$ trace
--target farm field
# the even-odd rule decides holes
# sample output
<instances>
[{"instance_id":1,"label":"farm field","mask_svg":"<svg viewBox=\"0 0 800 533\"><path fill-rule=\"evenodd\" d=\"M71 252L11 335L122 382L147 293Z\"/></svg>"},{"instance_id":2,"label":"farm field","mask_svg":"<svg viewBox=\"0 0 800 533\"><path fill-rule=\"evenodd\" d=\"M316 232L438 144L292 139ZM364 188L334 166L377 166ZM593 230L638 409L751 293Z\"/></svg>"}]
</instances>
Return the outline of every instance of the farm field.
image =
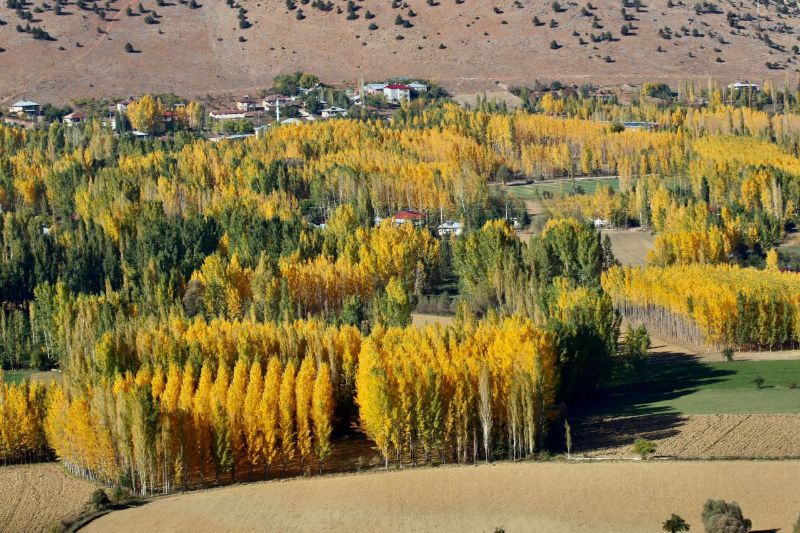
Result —
<instances>
[{"instance_id":1,"label":"farm field","mask_svg":"<svg viewBox=\"0 0 800 533\"><path fill-rule=\"evenodd\" d=\"M611 389L601 400L593 403L592 414L622 416L663 413L672 413L688 415L719 414L800 413L800 388L793 388L800 380L800 360L778 361L748 361L707 363L703 362L690 362L655 364L649 366L647 377L635 388L624 385ZM758 389L753 382L757 375L764 378L763 388Z\"/></svg>"},{"instance_id":2,"label":"farm field","mask_svg":"<svg viewBox=\"0 0 800 533\"><path fill-rule=\"evenodd\" d=\"M545 192L549 192L555 196L570 193L572 185L571 180L565 178L557 180L549 180L545 182L522 185L515 185L506 187L507 192L512 195L526 200L535 199L538 191L539 195ZM609 186L616 191L619 189L619 180L616 178L576 178L576 188L580 186L587 195L594 194L599 185L605 185Z\"/></svg>"},{"instance_id":3,"label":"farm field","mask_svg":"<svg viewBox=\"0 0 800 533\"><path fill-rule=\"evenodd\" d=\"M141 507L111 513L89 524L85 531L235 531L268 529L279 531L492 531L499 526L509 531L558 532L629 532L656 531L671 513L678 513L699 530L701 505L710 497L738 501L756 529L789 529L800 507L800 462L727 461L723 462L573 463L506 463L480 466L406 470L397 472L339 476L253 484L163 498Z\"/></svg>"},{"instance_id":4,"label":"farm field","mask_svg":"<svg viewBox=\"0 0 800 533\"><path fill-rule=\"evenodd\" d=\"M80 513L95 487L94 485L68 476L54 463L37 464L0 467L0 531L19 532L48 531L52 525L61 520Z\"/></svg>"},{"instance_id":5,"label":"farm field","mask_svg":"<svg viewBox=\"0 0 800 533\"><path fill-rule=\"evenodd\" d=\"M4 374L6 383L13 384L18 384L26 379L30 381L39 381L48 384L53 380L60 384L62 380L62 372L48 371L14 370L16 371L6 371Z\"/></svg>"},{"instance_id":6,"label":"farm field","mask_svg":"<svg viewBox=\"0 0 800 533\"><path fill-rule=\"evenodd\" d=\"M646 256L648 251L653 249L655 237L652 233L646 230L638 229L625 230L621 229L617 230L601 230L603 236L608 235L611 240L613 253L616 259L623 265L636 266L642 267L646 265Z\"/></svg>"},{"instance_id":7,"label":"farm field","mask_svg":"<svg viewBox=\"0 0 800 533\"><path fill-rule=\"evenodd\" d=\"M627 417L596 417L584 419L573 425L574 453L579 456L594 458L631 458L637 456L630 450L636 438L644 438L656 444L656 456L687 459L712 458L767 458L800 457L800 416L792 414L706 415L682 415L670 413Z\"/></svg>"}]
</instances>

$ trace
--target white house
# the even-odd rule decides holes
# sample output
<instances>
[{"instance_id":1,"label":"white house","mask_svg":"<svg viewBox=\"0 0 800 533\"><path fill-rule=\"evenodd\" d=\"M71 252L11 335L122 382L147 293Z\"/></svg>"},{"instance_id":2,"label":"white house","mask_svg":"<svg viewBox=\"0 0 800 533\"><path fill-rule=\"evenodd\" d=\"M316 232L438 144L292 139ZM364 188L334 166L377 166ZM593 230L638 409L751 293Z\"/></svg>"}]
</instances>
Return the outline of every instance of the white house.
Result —
<instances>
[{"instance_id":1,"label":"white house","mask_svg":"<svg viewBox=\"0 0 800 533\"><path fill-rule=\"evenodd\" d=\"M408 86L413 90L417 92L427 92L428 88L427 86L418 82L414 82L408 85Z\"/></svg>"},{"instance_id":2,"label":"white house","mask_svg":"<svg viewBox=\"0 0 800 533\"><path fill-rule=\"evenodd\" d=\"M76 124L78 124L86 120L87 116L85 114L76 111L67 115L63 116L63 123L70 126Z\"/></svg>"},{"instance_id":3,"label":"white house","mask_svg":"<svg viewBox=\"0 0 800 533\"><path fill-rule=\"evenodd\" d=\"M730 89L736 90L743 89L751 89L754 91L758 91L760 87L756 84L736 82L727 86L729 90Z\"/></svg>"},{"instance_id":4,"label":"white house","mask_svg":"<svg viewBox=\"0 0 800 533\"><path fill-rule=\"evenodd\" d=\"M408 101L410 98L410 92L411 90L409 86L398 84L395 84L384 87L383 92L387 101L393 103L398 103L404 101Z\"/></svg>"},{"instance_id":5,"label":"white house","mask_svg":"<svg viewBox=\"0 0 800 533\"><path fill-rule=\"evenodd\" d=\"M374 95L381 94L388 85L385 83L374 83L372 84L367 84L363 87L365 94L370 95Z\"/></svg>"},{"instance_id":6,"label":"white house","mask_svg":"<svg viewBox=\"0 0 800 533\"><path fill-rule=\"evenodd\" d=\"M20 100L9 107L8 109L10 113L20 114L24 113L30 115L38 115L40 110L40 104L33 102L24 100Z\"/></svg>"},{"instance_id":7,"label":"white house","mask_svg":"<svg viewBox=\"0 0 800 533\"><path fill-rule=\"evenodd\" d=\"M442 236L446 235L453 234L457 236L461 234L463 230L463 226L460 222L448 220L442 224L438 226L438 235Z\"/></svg>"},{"instance_id":8,"label":"white house","mask_svg":"<svg viewBox=\"0 0 800 533\"><path fill-rule=\"evenodd\" d=\"M614 224L610 221L606 219L598 218L593 219L593 224L596 229L601 229L612 228Z\"/></svg>"},{"instance_id":9,"label":"white house","mask_svg":"<svg viewBox=\"0 0 800 533\"><path fill-rule=\"evenodd\" d=\"M124 114L127 112L127 108L130 103L132 103L132 101L126 100L124 101L118 102L116 105L117 112Z\"/></svg>"},{"instance_id":10,"label":"white house","mask_svg":"<svg viewBox=\"0 0 800 533\"><path fill-rule=\"evenodd\" d=\"M289 119L282 120L281 123L283 125L299 125L303 123L303 121L299 119L295 118L287 118Z\"/></svg>"},{"instance_id":11,"label":"white house","mask_svg":"<svg viewBox=\"0 0 800 533\"><path fill-rule=\"evenodd\" d=\"M321 110L321 116L324 118L330 118L341 117L347 114L348 111L346 109L334 106Z\"/></svg>"},{"instance_id":12,"label":"white house","mask_svg":"<svg viewBox=\"0 0 800 533\"><path fill-rule=\"evenodd\" d=\"M221 120L242 119L246 118L246 112L239 110L226 110L224 111L211 111L208 115L214 120Z\"/></svg>"}]
</instances>

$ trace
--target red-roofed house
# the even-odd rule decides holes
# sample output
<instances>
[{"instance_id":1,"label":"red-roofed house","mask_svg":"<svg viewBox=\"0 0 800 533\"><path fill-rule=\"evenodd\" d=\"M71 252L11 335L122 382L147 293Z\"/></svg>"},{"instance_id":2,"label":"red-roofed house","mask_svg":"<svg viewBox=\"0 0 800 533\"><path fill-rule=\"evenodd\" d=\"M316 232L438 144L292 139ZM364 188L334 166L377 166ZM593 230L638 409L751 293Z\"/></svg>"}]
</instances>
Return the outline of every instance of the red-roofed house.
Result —
<instances>
[{"instance_id":1,"label":"red-roofed house","mask_svg":"<svg viewBox=\"0 0 800 533\"><path fill-rule=\"evenodd\" d=\"M70 126L76 124L80 123L86 120L87 116L80 112L76 111L64 116L63 119L63 123Z\"/></svg>"},{"instance_id":2,"label":"red-roofed house","mask_svg":"<svg viewBox=\"0 0 800 533\"><path fill-rule=\"evenodd\" d=\"M402 101L406 101L410 99L411 88L405 85L397 84L392 84L384 88L383 91L387 101L393 103L398 103Z\"/></svg>"},{"instance_id":3,"label":"red-roofed house","mask_svg":"<svg viewBox=\"0 0 800 533\"><path fill-rule=\"evenodd\" d=\"M170 122L176 119L177 119L178 115L176 112L172 111L165 111L163 114L163 118L164 122Z\"/></svg>"},{"instance_id":4,"label":"red-roofed house","mask_svg":"<svg viewBox=\"0 0 800 533\"><path fill-rule=\"evenodd\" d=\"M409 210L406 210L392 216L392 218L396 225L401 225L407 221L411 222L416 226L420 226L424 224L426 220L426 215L424 214Z\"/></svg>"}]
</instances>

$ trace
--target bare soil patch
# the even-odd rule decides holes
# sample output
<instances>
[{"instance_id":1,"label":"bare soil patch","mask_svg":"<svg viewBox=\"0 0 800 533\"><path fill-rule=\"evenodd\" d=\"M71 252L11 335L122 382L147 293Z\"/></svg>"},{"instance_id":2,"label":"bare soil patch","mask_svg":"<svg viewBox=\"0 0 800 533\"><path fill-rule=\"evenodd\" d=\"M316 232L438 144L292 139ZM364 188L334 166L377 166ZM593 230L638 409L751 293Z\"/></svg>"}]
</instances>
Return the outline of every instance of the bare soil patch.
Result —
<instances>
[{"instance_id":1,"label":"bare soil patch","mask_svg":"<svg viewBox=\"0 0 800 533\"><path fill-rule=\"evenodd\" d=\"M0 467L0 531L19 532L47 531L53 525L59 521L78 514L82 511L95 488L92 484L67 476L54 462L41 464Z\"/></svg>"},{"instance_id":2,"label":"bare soil patch","mask_svg":"<svg viewBox=\"0 0 800 533\"><path fill-rule=\"evenodd\" d=\"M654 442L657 448L656 455L686 459L707 458L769 458L800 457L800 415L786 414L698 415L665 414L654 414L641 416L619 417L593 417L581 420L574 424L573 437L576 455L594 458L632 458L637 456L630 450L635 439L640 437Z\"/></svg>"},{"instance_id":3,"label":"bare soil patch","mask_svg":"<svg viewBox=\"0 0 800 533\"><path fill-rule=\"evenodd\" d=\"M556 532L630 532L657 531L670 513L678 513L699 529L701 505L710 497L738 501L756 529L790 528L800 506L800 462L729 462L565 463L508 463L470 467L421 468L383 474L365 474L252 484L163 498L141 507L111 513L89 524L85 531L187 531L204 532L260 530L287 531L492 531L499 526L509 531Z\"/></svg>"},{"instance_id":4,"label":"bare soil patch","mask_svg":"<svg viewBox=\"0 0 800 533\"><path fill-rule=\"evenodd\" d=\"M630 230L604 230L600 232L604 235L608 235L611 240L613 253L618 261L624 265L635 266L645 266L647 252L653 249L655 237L652 233L646 230L638 229Z\"/></svg>"}]
</instances>

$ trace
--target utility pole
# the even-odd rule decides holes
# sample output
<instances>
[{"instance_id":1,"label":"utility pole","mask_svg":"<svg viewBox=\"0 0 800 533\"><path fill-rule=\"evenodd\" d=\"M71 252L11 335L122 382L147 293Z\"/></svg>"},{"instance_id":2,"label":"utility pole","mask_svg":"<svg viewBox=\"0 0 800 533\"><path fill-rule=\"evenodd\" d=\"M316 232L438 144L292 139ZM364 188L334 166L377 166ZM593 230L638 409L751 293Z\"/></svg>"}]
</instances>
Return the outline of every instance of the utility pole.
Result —
<instances>
[{"instance_id":1,"label":"utility pole","mask_svg":"<svg viewBox=\"0 0 800 533\"><path fill-rule=\"evenodd\" d=\"M279 124L280 122L280 112L279 95L276 94L275 100L276 104L276 120Z\"/></svg>"}]
</instances>

